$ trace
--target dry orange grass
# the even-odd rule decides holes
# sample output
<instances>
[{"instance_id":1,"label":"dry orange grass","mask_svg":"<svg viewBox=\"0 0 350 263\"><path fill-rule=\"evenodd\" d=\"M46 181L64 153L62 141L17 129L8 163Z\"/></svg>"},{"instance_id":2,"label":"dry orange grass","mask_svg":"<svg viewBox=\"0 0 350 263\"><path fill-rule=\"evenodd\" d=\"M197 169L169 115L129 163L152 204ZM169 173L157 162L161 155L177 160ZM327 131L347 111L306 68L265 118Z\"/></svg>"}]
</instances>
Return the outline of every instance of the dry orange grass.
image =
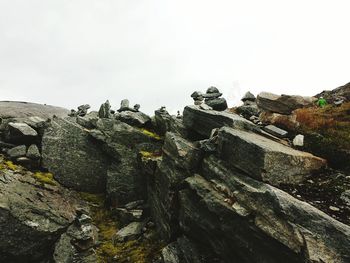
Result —
<instances>
[{"instance_id":1,"label":"dry orange grass","mask_svg":"<svg viewBox=\"0 0 350 263\"><path fill-rule=\"evenodd\" d=\"M295 111L296 116L302 130L308 132L316 132L321 134L325 137L327 141L336 145L343 148L350 149L350 102L348 102L339 107L335 107L331 105L327 105L326 107L322 108L315 107L299 109Z\"/></svg>"}]
</instances>

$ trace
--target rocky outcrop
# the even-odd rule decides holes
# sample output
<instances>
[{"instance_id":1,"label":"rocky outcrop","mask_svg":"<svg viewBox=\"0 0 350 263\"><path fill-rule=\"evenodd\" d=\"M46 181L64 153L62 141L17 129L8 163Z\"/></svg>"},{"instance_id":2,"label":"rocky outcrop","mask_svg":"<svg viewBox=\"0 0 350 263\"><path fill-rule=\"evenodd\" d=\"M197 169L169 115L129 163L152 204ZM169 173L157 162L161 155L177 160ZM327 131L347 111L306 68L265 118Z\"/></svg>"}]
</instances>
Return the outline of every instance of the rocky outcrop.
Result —
<instances>
[{"instance_id":1,"label":"rocky outcrop","mask_svg":"<svg viewBox=\"0 0 350 263\"><path fill-rule=\"evenodd\" d=\"M295 150L291 148L256 134L224 127L219 132L219 137L218 150L220 157L236 167L244 171L253 178L267 182L273 185L279 185L284 183L293 184L300 183L314 172L325 166L326 162L324 159L316 157L311 154Z\"/></svg>"},{"instance_id":2,"label":"rocky outcrop","mask_svg":"<svg viewBox=\"0 0 350 263\"><path fill-rule=\"evenodd\" d=\"M187 129L195 132L204 138L208 138L214 128L219 128L223 126L226 126L239 129L252 130L259 130L259 128L249 121L241 117L236 114L225 112L221 112L209 110L201 110L198 106L186 106L184 110L183 117L183 122Z\"/></svg>"},{"instance_id":3,"label":"rocky outcrop","mask_svg":"<svg viewBox=\"0 0 350 263\"><path fill-rule=\"evenodd\" d=\"M316 95L315 97L324 97L328 103L334 103L337 99L341 99L345 101L343 102L349 102L350 100L350 83L347 83L346 85L338 87L338 88L332 90L324 91Z\"/></svg>"},{"instance_id":4,"label":"rocky outcrop","mask_svg":"<svg viewBox=\"0 0 350 263\"><path fill-rule=\"evenodd\" d=\"M78 207L82 205L76 195L59 186L53 181L44 181L40 176L24 170L18 166L14 166L1 160L0 177L0 256L1 262L38 262L42 259L49 256L47 253L51 251L51 247L61 235L72 223L76 216Z\"/></svg>"},{"instance_id":5,"label":"rocky outcrop","mask_svg":"<svg viewBox=\"0 0 350 263\"><path fill-rule=\"evenodd\" d=\"M213 184L209 185L199 176L187 179L191 191L195 191L206 204L209 211L220 208L237 215L235 220L221 220L222 224L233 224L229 226L221 226L222 231L234 231L231 235L227 233L230 238L238 237L237 247L243 248L237 252L242 253L243 257L251 254L260 255L260 259L251 260L247 262L275 262L278 257L286 253L284 261L288 258L288 262L347 262L350 258L350 254L347 248L350 241L350 227L341 223L308 204L297 200L288 194L272 186L258 182L231 168L229 168L216 158L210 157L203 162L203 176ZM279 242L280 244L268 241L267 237L263 238L267 242L262 243L258 240L265 235ZM251 252L244 253L244 244L251 248ZM238 238L245 238L252 237L244 243ZM236 243L229 243L232 250L236 247ZM204 191L205 186L216 191ZM274 244L280 246L280 249L273 249ZM221 217L225 218L224 213L220 212ZM220 202L214 202L216 196ZM264 256L271 260L263 260ZM245 230L252 231L249 235ZM254 254L254 246L257 249ZM269 248L274 251L268 252ZM268 247L264 247L268 242ZM255 245L254 237L257 242ZM286 247L289 251L287 254Z\"/></svg>"},{"instance_id":6,"label":"rocky outcrop","mask_svg":"<svg viewBox=\"0 0 350 263\"><path fill-rule=\"evenodd\" d=\"M292 113L296 109L304 107L313 105L316 99L312 97L305 97L293 95L278 95L271 93L265 92L261 92L257 97L257 106L263 110L287 115Z\"/></svg>"},{"instance_id":7,"label":"rocky outcrop","mask_svg":"<svg viewBox=\"0 0 350 263\"><path fill-rule=\"evenodd\" d=\"M81 126L76 123L74 118L68 118L64 119L56 118L52 120L51 127L45 131L42 141L42 165L55 175L56 180L66 186L80 191L95 192L104 192L106 183L107 172L107 168L109 164L109 160L98 144L91 139L88 132Z\"/></svg>"},{"instance_id":8,"label":"rocky outcrop","mask_svg":"<svg viewBox=\"0 0 350 263\"><path fill-rule=\"evenodd\" d=\"M54 116L61 117L66 117L69 112L69 110L59 107L47 105L25 102L1 101L0 104L0 118L6 119L9 118L23 118L35 116L45 119L50 118Z\"/></svg>"}]
</instances>

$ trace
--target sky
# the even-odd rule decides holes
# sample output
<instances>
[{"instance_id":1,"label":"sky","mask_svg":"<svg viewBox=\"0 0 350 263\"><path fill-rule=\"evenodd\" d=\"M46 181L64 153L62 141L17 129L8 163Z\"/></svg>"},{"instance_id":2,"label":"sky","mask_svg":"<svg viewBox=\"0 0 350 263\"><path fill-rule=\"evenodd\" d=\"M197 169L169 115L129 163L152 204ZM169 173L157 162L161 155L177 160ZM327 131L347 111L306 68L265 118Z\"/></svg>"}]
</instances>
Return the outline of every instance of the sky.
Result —
<instances>
[{"instance_id":1,"label":"sky","mask_svg":"<svg viewBox=\"0 0 350 263\"><path fill-rule=\"evenodd\" d=\"M95 110L108 98L114 109L118 109L122 99L129 98L131 106L138 103L143 111L150 114L161 106L166 106L170 112L174 112L193 102L190 96L193 91L205 91L210 86L216 86L228 101L229 106L237 105L246 91L250 91L256 95L262 91L285 94L314 95L324 90L329 90L350 82L350 48L349 19L350 1L344 0L135 0L0 0L0 100L28 101L61 106L71 109L83 104L90 104Z\"/></svg>"}]
</instances>

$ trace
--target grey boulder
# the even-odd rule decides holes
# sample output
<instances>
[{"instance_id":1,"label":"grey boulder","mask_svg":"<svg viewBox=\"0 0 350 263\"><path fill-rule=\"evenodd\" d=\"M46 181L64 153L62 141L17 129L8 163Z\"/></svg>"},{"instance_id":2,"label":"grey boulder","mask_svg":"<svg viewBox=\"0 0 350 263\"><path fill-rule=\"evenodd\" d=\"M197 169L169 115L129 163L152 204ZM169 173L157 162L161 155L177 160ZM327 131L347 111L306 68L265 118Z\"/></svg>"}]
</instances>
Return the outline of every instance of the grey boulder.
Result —
<instances>
[{"instance_id":1,"label":"grey boulder","mask_svg":"<svg viewBox=\"0 0 350 263\"><path fill-rule=\"evenodd\" d=\"M21 146L17 146L8 150L7 153L8 154L10 158L14 159L20 157L26 156L26 146L24 145L19 145Z\"/></svg>"},{"instance_id":2,"label":"grey boulder","mask_svg":"<svg viewBox=\"0 0 350 263\"><path fill-rule=\"evenodd\" d=\"M309 153L298 151L289 147L256 134L224 127L220 129L219 134L218 150L221 158L227 161L232 165L245 172L250 176L254 178L274 185L287 184L296 184L302 182L314 172L320 169L326 165L326 160L315 156Z\"/></svg>"},{"instance_id":3,"label":"grey boulder","mask_svg":"<svg viewBox=\"0 0 350 263\"><path fill-rule=\"evenodd\" d=\"M37 160L41 158L41 155L39 150L37 146L38 145L33 144L29 146L26 154L27 157L34 160Z\"/></svg>"},{"instance_id":4,"label":"grey boulder","mask_svg":"<svg viewBox=\"0 0 350 263\"><path fill-rule=\"evenodd\" d=\"M76 123L74 118L68 118L64 119L56 118L52 120L52 126L45 131L42 141L42 165L55 175L55 177L61 184L79 191L96 192L103 192L105 188L106 179L109 160L100 148L98 144L93 142L90 137L88 132L81 126Z\"/></svg>"}]
</instances>

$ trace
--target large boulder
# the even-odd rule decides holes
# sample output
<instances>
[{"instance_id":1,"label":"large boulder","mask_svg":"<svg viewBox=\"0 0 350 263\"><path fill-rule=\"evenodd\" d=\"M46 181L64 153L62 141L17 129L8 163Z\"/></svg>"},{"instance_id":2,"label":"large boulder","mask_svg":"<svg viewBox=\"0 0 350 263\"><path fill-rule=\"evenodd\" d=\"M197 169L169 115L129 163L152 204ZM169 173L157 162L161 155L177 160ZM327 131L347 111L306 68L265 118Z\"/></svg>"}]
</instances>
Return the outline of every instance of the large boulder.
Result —
<instances>
[{"instance_id":1,"label":"large boulder","mask_svg":"<svg viewBox=\"0 0 350 263\"><path fill-rule=\"evenodd\" d=\"M9 165L8 168L1 158L0 181L0 256L1 262L43 262L40 260L50 255L55 242L65 230L75 219L80 202L74 194L67 190L55 184L55 181L44 181L43 178L24 170L18 166Z\"/></svg>"},{"instance_id":2,"label":"large boulder","mask_svg":"<svg viewBox=\"0 0 350 263\"><path fill-rule=\"evenodd\" d=\"M258 130L259 128L249 121L243 118L238 115L233 113L213 111L209 110L201 110L198 106L192 105L194 106L186 106L184 110L183 116L183 120L184 124L188 129L197 133L205 138L208 138L214 128L220 128L225 126L242 129L251 130Z\"/></svg>"},{"instance_id":3,"label":"large boulder","mask_svg":"<svg viewBox=\"0 0 350 263\"><path fill-rule=\"evenodd\" d=\"M265 92L261 92L257 97L257 104L259 108L263 110L287 115L292 113L296 109L304 107L313 105L317 98L311 97L305 97L294 95L278 95L271 93Z\"/></svg>"},{"instance_id":4,"label":"large boulder","mask_svg":"<svg viewBox=\"0 0 350 263\"><path fill-rule=\"evenodd\" d=\"M195 239L198 243L207 244L207 249L217 253L224 262L232 262L232 257L239 262L326 262L344 263L350 261L350 253L348 249L350 242L350 226L343 224L310 205L296 199L285 192L267 184L260 182L248 177L237 169L229 168L226 163L213 156L204 159L202 173L203 177L198 175L186 179L188 188L180 192L181 203L180 208L180 224L186 235Z\"/></svg>"},{"instance_id":5,"label":"large boulder","mask_svg":"<svg viewBox=\"0 0 350 263\"><path fill-rule=\"evenodd\" d=\"M291 184L296 184L301 182L313 173L326 165L326 161L309 153L298 151L257 134L224 127L219 130L219 140L218 151L222 159L228 161L229 163L245 172L250 176L256 179L268 182L273 185L278 185L286 183Z\"/></svg>"},{"instance_id":6,"label":"large boulder","mask_svg":"<svg viewBox=\"0 0 350 263\"><path fill-rule=\"evenodd\" d=\"M42 165L55 175L55 178L62 184L66 186L80 191L95 192L104 192L105 188L107 173L107 168L109 164L109 159L100 148L99 144L90 137L88 131L76 123L74 118L68 118L64 119L56 118L51 121L52 126L45 131L42 141Z\"/></svg>"}]
</instances>

